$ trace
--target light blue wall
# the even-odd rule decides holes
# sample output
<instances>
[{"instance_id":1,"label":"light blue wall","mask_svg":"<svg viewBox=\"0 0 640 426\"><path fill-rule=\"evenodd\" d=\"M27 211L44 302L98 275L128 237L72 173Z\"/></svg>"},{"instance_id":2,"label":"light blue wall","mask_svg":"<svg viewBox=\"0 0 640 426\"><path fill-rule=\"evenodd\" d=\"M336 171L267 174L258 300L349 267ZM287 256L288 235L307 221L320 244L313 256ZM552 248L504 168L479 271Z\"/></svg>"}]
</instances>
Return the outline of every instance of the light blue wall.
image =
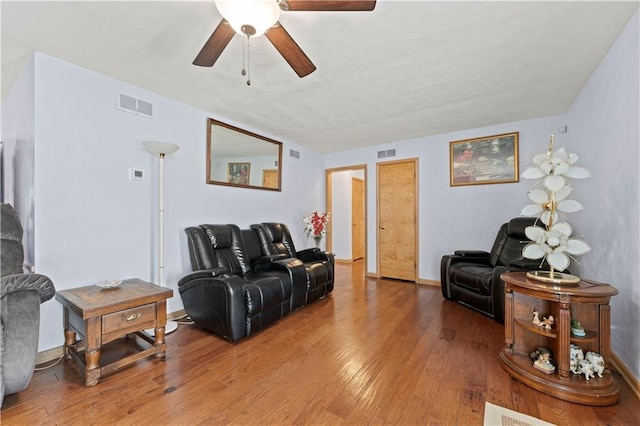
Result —
<instances>
[{"instance_id":1,"label":"light blue wall","mask_svg":"<svg viewBox=\"0 0 640 426\"><path fill-rule=\"evenodd\" d=\"M35 253L34 216L35 204L33 188L35 167L34 150L35 113L34 98L34 61L32 57L27 63L3 106L2 115L3 169L4 202L12 204L16 210L23 226L23 244L25 252L25 263L28 268L35 266Z\"/></svg>"},{"instance_id":2,"label":"light blue wall","mask_svg":"<svg viewBox=\"0 0 640 426\"><path fill-rule=\"evenodd\" d=\"M206 223L234 223L243 228L263 220L288 223L298 246L308 246L303 230L302 214L323 205L322 155L283 140L285 154L291 147L301 152L301 159L283 158L282 192L267 191L209 185L205 183L207 117L212 117L240 127L244 126L116 80L36 52L35 59L35 156L37 167L35 176L36 220L36 253L39 271L51 277L58 290L93 284L102 280L136 277L152 281L157 280L156 228L158 159L143 149L142 142L146 140L171 141L181 146L179 151L165 158L165 283L175 291L168 304L170 312L183 309L176 282L191 269L184 231L186 227ZM42 308L40 351L63 344L62 311L59 302L47 302ZM120 92L153 103L154 118L150 119L116 110L116 100ZM147 177L141 181L128 180L129 168L142 169Z\"/></svg>"},{"instance_id":3,"label":"light blue wall","mask_svg":"<svg viewBox=\"0 0 640 426\"><path fill-rule=\"evenodd\" d=\"M461 249L489 250L500 225L515 216L519 216L521 209L528 201L527 194L531 186L530 180L516 183L451 187L449 181L449 142L471 138L514 132L519 132L520 168L527 166L534 154L546 149L550 134L558 131L565 121L564 115L544 118L463 131L353 150L325 154L325 168L335 168L361 164L366 164L368 169L367 196L367 272L376 273L376 229L376 175L377 151L396 148L397 156L388 160L419 158L419 204L419 278L425 280L439 280L439 263L442 255ZM557 140L560 144L566 139L564 134L558 134Z\"/></svg>"},{"instance_id":4,"label":"light blue wall","mask_svg":"<svg viewBox=\"0 0 640 426\"><path fill-rule=\"evenodd\" d=\"M585 207L584 211L575 214L574 222L592 248L582 261L580 275L613 284L621 293L612 299L612 348L631 369L636 377L640 377L640 212L639 204L640 184L640 69L640 17L637 11L633 18L574 102L567 115L569 130L568 149L580 155L580 164L592 171L592 178L574 182L573 198L582 202Z\"/></svg>"}]
</instances>

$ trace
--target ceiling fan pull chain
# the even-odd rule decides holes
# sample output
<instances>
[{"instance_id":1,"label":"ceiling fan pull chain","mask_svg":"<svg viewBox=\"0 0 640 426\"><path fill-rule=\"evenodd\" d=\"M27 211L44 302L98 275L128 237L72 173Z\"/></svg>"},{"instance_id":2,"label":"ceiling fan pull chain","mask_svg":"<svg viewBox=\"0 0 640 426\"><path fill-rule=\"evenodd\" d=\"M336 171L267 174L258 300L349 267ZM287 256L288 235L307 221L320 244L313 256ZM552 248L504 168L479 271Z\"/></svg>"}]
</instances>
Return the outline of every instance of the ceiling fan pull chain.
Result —
<instances>
[{"instance_id":1,"label":"ceiling fan pull chain","mask_svg":"<svg viewBox=\"0 0 640 426\"><path fill-rule=\"evenodd\" d=\"M250 37L251 36L247 35L247 85L251 85L250 78Z\"/></svg>"},{"instance_id":2,"label":"ceiling fan pull chain","mask_svg":"<svg viewBox=\"0 0 640 426\"><path fill-rule=\"evenodd\" d=\"M241 74L243 76L247 75L246 74L245 65L245 43L244 39L242 40L243 54L242 53L243 64Z\"/></svg>"}]
</instances>

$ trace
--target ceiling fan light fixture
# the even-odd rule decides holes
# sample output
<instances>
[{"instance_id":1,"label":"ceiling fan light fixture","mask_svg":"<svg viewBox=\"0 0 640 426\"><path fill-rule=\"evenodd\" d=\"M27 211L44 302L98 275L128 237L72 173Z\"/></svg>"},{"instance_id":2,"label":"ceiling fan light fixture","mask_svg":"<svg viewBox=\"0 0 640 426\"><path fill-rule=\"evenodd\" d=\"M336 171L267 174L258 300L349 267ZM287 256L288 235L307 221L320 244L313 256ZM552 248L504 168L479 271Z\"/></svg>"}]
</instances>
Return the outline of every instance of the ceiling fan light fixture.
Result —
<instances>
[{"instance_id":1,"label":"ceiling fan light fixture","mask_svg":"<svg viewBox=\"0 0 640 426\"><path fill-rule=\"evenodd\" d=\"M262 35L278 21L280 9L276 0L215 0L216 7L225 20L226 19L234 30L239 34L254 37Z\"/></svg>"}]
</instances>

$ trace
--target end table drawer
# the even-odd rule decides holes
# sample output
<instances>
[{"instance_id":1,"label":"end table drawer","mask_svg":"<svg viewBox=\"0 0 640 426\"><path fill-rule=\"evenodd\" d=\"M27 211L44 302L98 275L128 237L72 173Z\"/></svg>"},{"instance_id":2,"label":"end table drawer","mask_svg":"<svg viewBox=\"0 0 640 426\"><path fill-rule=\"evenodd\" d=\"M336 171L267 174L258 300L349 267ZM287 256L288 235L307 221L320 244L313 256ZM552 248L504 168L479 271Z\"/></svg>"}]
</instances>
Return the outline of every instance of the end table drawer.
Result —
<instances>
[{"instance_id":1,"label":"end table drawer","mask_svg":"<svg viewBox=\"0 0 640 426\"><path fill-rule=\"evenodd\" d=\"M140 329L139 324L143 324L152 321L156 321L156 305L152 303L153 304L144 305L137 307L105 315L102 318L102 334L108 334L114 332L125 330L130 328L135 329Z\"/></svg>"}]
</instances>

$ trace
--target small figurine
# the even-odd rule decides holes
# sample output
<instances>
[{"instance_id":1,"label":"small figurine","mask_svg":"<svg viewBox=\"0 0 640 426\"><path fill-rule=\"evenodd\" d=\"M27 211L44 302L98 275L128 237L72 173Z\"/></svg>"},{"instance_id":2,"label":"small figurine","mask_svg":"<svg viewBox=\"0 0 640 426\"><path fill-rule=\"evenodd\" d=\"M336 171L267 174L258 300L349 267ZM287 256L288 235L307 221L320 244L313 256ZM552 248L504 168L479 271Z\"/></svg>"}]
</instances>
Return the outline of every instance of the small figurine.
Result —
<instances>
[{"instance_id":1,"label":"small figurine","mask_svg":"<svg viewBox=\"0 0 640 426\"><path fill-rule=\"evenodd\" d=\"M534 367L548 374L549 374L555 371L555 366L551 363L550 356L550 352L545 352L540 354L538 358L534 363Z\"/></svg>"},{"instance_id":2,"label":"small figurine","mask_svg":"<svg viewBox=\"0 0 640 426\"><path fill-rule=\"evenodd\" d=\"M594 377L594 369L593 364L589 361L585 359L579 361L579 366L581 373L585 375L585 379L588 381L589 379Z\"/></svg>"},{"instance_id":3,"label":"small figurine","mask_svg":"<svg viewBox=\"0 0 640 426\"><path fill-rule=\"evenodd\" d=\"M605 368L605 363L601 355L593 352L588 351L585 356L585 360L589 361L592 365L593 371L596 374L601 378L603 375Z\"/></svg>"},{"instance_id":4,"label":"small figurine","mask_svg":"<svg viewBox=\"0 0 640 426\"><path fill-rule=\"evenodd\" d=\"M574 336L578 337L582 337L586 336L586 333L580 321L578 321L573 318L572 317L570 322L571 328L571 334Z\"/></svg>"},{"instance_id":5,"label":"small figurine","mask_svg":"<svg viewBox=\"0 0 640 426\"><path fill-rule=\"evenodd\" d=\"M532 323L539 326L541 323L541 321L539 317L539 313L538 311L534 309L533 314Z\"/></svg>"},{"instance_id":6,"label":"small figurine","mask_svg":"<svg viewBox=\"0 0 640 426\"><path fill-rule=\"evenodd\" d=\"M555 321L554 317L551 315L548 316L550 317L545 317L541 322L539 325L539 326L544 328L547 330L551 330L553 325Z\"/></svg>"},{"instance_id":7,"label":"small figurine","mask_svg":"<svg viewBox=\"0 0 640 426\"><path fill-rule=\"evenodd\" d=\"M581 347L572 343L569 349L569 370L574 374L582 374L582 371L580 369L580 361L584 360L584 354Z\"/></svg>"}]
</instances>

